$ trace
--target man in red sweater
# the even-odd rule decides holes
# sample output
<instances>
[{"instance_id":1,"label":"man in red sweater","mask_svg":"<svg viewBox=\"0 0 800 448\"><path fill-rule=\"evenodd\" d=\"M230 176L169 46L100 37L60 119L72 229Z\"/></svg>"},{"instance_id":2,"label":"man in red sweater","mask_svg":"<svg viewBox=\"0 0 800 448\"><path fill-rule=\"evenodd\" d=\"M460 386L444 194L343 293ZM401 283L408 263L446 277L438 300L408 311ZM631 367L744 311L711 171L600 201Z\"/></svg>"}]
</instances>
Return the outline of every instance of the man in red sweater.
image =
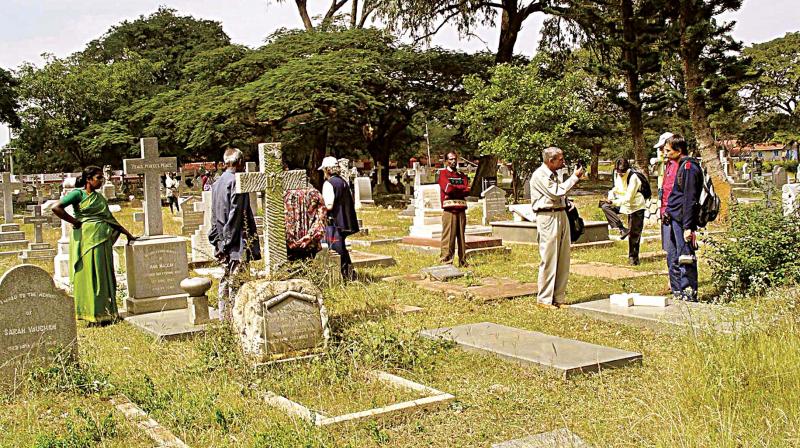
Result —
<instances>
[{"instance_id":1,"label":"man in red sweater","mask_svg":"<svg viewBox=\"0 0 800 448\"><path fill-rule=\"evenodd\" d=\"M466 267L465 252L466 204L465 197L470 193L469 184L467 175L458 171L458 157L455 152L451 152L446 155L445 168L440 171L438 182L440 190L443 213L442 218L441 263L453 263L456 241L458 241L458 255L460 267Z\"/></svg>"}]
</instances>

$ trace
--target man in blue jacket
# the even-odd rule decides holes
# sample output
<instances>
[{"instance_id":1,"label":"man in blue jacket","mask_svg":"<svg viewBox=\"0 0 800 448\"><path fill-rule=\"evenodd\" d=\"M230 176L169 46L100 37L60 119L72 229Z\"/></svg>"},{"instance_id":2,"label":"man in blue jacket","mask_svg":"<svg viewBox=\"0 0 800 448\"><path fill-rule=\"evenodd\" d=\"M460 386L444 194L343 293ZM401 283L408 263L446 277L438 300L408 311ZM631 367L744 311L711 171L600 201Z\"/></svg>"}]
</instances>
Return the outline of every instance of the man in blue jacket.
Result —
<instances>
[{"instance_id":1,"label":"man in blue jacket","mask_svg":"<svg viewBox=\"0 0 800 448\"><path fill-rule=\"evenodd\" d=\"M697 247L696 234L700 205L699 201L703 186L703 172L697 159L688 156L688 145L683 137L676 135L667 141L671 146L671 152L667 154L670 159L678 159L679 163L672 190L668 197L664 217L664 226L669 225L669 233L665 235L664 246L668 254L669 265L671 290L675 299L690 301L697 301L698 275L695 251Z\"/></svg>"}]
</instances>

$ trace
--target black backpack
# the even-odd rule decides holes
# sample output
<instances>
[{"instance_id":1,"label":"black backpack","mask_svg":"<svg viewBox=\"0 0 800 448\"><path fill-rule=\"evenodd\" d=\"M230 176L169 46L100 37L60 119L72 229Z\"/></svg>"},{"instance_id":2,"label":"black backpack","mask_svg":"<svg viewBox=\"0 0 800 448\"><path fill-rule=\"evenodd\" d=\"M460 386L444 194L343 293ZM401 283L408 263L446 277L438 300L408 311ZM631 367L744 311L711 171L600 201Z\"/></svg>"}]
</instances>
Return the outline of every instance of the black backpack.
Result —
<instances>
[{"instance_id":1,"label":"black backpack","mask_svg":"<svg viewBox=\"0 0 800 448\"><path fill-rule=\"evenodd\" d=\"M631 169L631 172L628 177L628 183L630 180L630 174L634 174L639 177L641 185L639 191L644 197L645 201L649 200L652 196L652 192L649 180L647 176L643 173L637 170Z\"/></svg>"},{"instance_id":2,"label":"black backpack","mask_svg":"<svg viewBox=\"0 0 800 448\"><path fill-rule=\"evenodd\" d=\"M711 177L708 173L706 169L701 167L701 172L703 176L702 185L702 190L698 201L699 209L697 221L698 227L705 228L709 222L713 222L718 217L721 205L721 200L715 192ZM686 161L684 161L679 165L678 174L682 173L683 166ZM678 179L679 181L677 185L679 189L682 189L682 180ZM694 162L700 166L696 159Z\"/></svg>"},{"instance_id":3,"label":"black backpack","mask_svg":"<svg viewBox=\"0 0 800 448\"><path fill-rule=\"evenodd\" d=\"M570 241L573 243L577 241L585 232L585 225L584 221L580 216L577 207L571 200L567 199L566 202L567 209L566 211L570 226Z\"/></svg>"}]
</instances>

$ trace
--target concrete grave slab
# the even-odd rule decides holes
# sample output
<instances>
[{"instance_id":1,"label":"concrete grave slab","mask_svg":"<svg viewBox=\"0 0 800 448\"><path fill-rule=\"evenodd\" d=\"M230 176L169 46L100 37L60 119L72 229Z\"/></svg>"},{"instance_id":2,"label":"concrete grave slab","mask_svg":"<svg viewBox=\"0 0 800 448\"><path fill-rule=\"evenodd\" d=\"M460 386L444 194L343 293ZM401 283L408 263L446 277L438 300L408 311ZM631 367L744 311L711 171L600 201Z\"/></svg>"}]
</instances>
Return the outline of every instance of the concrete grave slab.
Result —
<instances>
[{"instance_id":1,"label":"concrete grave slab","mask_svg":"<svg viewBox=\"0 0 800 448\"><path fill-rule=\"evenodd\" d=\"M155 442L158 448L189 448L185 443L166 428L153 419L143 410L124 395L119 394L110 399L111 404L120 412L124 415L126 419L134 423L142 430Z\"/></svg>"},{"instance_id":2,"label":"concrete grave slab","mask_svg":"<svg viewBox=\"0 0 800 448\"><path fill-rule=\"evenodd\" d=\"M421 311L425 308L409 305L395 304L390 307L395 313L400 314L405 314L416 313Z\"/></svg>"},{"instance_id":3,"label":"concrete grave slab","mask_svg":"<svg viewBox=\"0 0 800 448\"><path fill-rule=\"evenodd\" d=\"M393 257L386 255L376 254L354 250L349 251L354 268L356 269L368 267L379 266L387 267L396 265L396 261Z\"/></svg>"},{"instance_id":4,"label":"concrete grave slab","mask_svg":"<svg viewBox=\"0 0 800 448\"><path fill-rule=\"evenodd\" d=\"M271 392L267 392L263 398L267 404L282 410L291 416L299 418L319 427L327 426L369 418L381 418L397 414L413 412L420 410L441 407L456 398L452 395L383 371L370 371L367 375L390 386L426 394L427 396L419 399L407 401L386 406L337 416L329 416L321 412L312 410L301 404Z\"/></svg>"},{"instance_id":5,"label":"concrete grave slab","mask_svg":"<svg viewBox=\"0 0 800 448\"><path fill-rule=\"evenodd\" d=\"M615 280L636 278L662 274L660 272L640 271L625 267L615 265L610 263L596 262L587 262L585 263L572 263L570 266L570 273L585 276Z\"/></svg>"},{"instance_id":6,"label":"concrete grave slab","mask_svg":"<svg viewBox=\"0 0 800 448\"><path fill-rule=\"evenodd\" d=\"M465 235L465 250L480 248L502 246L503 241L501 238L489 236ZM402 244L412 246L432 247L437 249L441 248L441 238L428 238L407 236L402 239Z\"/></svg>"},{"instance_id":7,"label":"concrete grave slab","mask_svg":"<svg viewBox=\"0 0 800 448\"><path fill-rule=\"evenodd\" d=\"M188 308L163 311L144 314L130 315L124 312L120 313L120 317L126 322L143 332L153 337L159 342L186 339L201 334L205 331L208 324L194 325L190 324L190 311ZM209 307L209 316L212 322L219 320L219 314L216 308Z\"/></svg>"},{"instance_id":8,"label":"concrete grave slab","mask_svg":"<svg viewBox=\"0 0 800 448\"><path fill-rule=\"evenodd\" d=\"M346 242L353 246L369 247L371 246L391 244L401 242L402 237L389 237L391 238L386 238L371 240L352 239L348 238Z\"/></svg>"},{"instance_id":9,"label":"concrete grave slab","mask_svg":"<svg viewBox=\"0 0 800 448\"><path fill-rule=\"evenodd\" d=\"M503 241L510 242L529 243L538 244L538 234L536 221L526 221L495 221L490 223L493 235L502 238ZM603 241L609 241L608 224L604 221L585 221L585 232L573 245Z\"/></svg>"},{"instance_id":10,"label":"concrete grave slab","mask_svg":"<svg viewBox=\"0 0 800 448\"><path fill-rule=\"evenodd\" d=\"M443 264L445 265L434 266L422 269L421 272L424 276L440 282L444 282L462 277L466 274L453 265L451 264Z\"/></svg>"},{"instance_id":11,"label":"concrete grave slab","mask_svg":"<svg viewBox=\"0 0 800 448\"><path fill-rule=\"evenodd\" d=\"M600 320L637 326L658 330L670 330L676 327L690 327L697 328L709 325L720 331L728 333L734 331L736 314L735 310L719 305L678 301L673 301L668 306L662 307L636 306L626 307L612 305L610 299L601 299L593 301L575 304L571 304L567 310L585 315Z\"/></svg>"},{"instance_id":12,"label":"concrete grave slab","mask_svg":"<svg viewBox=\"0 0 800 448\"><path fill-rule=\"evenodd\" d=\"M492 448L591 448L591 446L585 442L578 436L565 428L553 431L529 436L492 445Z\"/></svg>"},{"instance_id":13,"label":"concrete grave slab","mask_svg":"<svg viewBox=\"0 0 800 448\"><path fill-rule=\"evenodd\" d=\"M420 331L421 336L433 339L440 338L454 342L464 349L493 355L509 361L525 365L534 365L565 379L578 374L596 372L601 369L621 367L633 363L641 362L642 354L618 349L506 326L488 322L477 323Z\"/></svg>"},{"instance_id":14,"label":"concrete grave slab","mask_svg":"<svg viewBox=\"0 0 800 448\"><path fill-rule=\"evenodd\" d=\"M486 302L509 299L518 297L534 295L538 294L538 288L535 282L522 283L510 278L498 278L490 277L481 279L481 285L471 286L465 286L457 283L436 281L428 278L421 274L412 274L399 276L387 277L383 281L402 281L412 283L423 289L434 292L440 292L449 295L463 296L468 299Z\"/></svg>"}]
</instances>

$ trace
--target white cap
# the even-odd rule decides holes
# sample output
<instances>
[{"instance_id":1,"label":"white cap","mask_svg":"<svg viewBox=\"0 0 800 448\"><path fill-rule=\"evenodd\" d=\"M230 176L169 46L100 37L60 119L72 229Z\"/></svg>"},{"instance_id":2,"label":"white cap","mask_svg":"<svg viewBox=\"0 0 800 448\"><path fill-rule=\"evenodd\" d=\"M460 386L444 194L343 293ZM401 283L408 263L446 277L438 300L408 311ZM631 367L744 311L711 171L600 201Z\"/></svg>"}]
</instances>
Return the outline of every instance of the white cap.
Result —
<instances>
[{"instance_id":1,"label":"white cap","mask_svg":"<svg viewBox=\"0 0 800 448\"><path fill-rule=\"evenodd\" d=\"M660 135L658 142L652 147L655 148L660 148L664 146L666 142L669 138L673 137L674 134L670 132L666 132Z\"/></svg>"},{"instance_id":2,"label":"white cap","mask_svg":"<svg viewBox=\"0 0 800 448\"><path fill-rule=\"evenodd\" d=\"M328 168L337 167L338 165L338 161L336 157L330 156L328 156L323 159L321 166L317 169L319 170L323 170L321 169Z\"/></svg>"}]
</instances>

